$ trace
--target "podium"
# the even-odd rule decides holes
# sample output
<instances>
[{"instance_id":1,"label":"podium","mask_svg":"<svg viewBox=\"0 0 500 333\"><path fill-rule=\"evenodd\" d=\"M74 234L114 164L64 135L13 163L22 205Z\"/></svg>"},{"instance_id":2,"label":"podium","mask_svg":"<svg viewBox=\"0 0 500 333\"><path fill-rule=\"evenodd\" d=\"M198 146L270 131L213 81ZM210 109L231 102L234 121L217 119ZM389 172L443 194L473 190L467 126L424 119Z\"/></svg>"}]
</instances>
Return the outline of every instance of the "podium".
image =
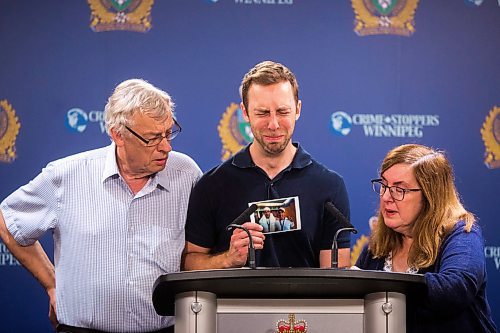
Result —
<instances>
[{"instance_id":1,"label":"podium","mask_svg":"<svg viewBox=\"0 0 500 333\"><path fill-rule=\"evenodd\" d=\"M349 333L406 333L406 298L425 291L424 275L373 271L310 268L240 268L233 269L190 271L167 274L159 277L154 284L153 301L156 312L161 315L176 315L175 333L316 333L336 332Z\"/></svg>"}]
</instances>

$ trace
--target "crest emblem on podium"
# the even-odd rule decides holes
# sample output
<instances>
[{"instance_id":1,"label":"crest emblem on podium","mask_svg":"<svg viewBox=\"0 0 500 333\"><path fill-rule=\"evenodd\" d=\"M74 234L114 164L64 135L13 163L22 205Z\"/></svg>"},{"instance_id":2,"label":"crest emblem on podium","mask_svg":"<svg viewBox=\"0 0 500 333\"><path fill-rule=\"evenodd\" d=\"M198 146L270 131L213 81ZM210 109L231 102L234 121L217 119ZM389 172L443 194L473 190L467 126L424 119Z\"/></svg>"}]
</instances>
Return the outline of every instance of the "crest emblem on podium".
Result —
<instances>
[{"instance_id":1,"label":"crest emblem on podium","mask_svg":"<svg viewBox=\"0 0 500 333\"><path fill-rule=\"evenodd\" d=\"M485 158L484 162L487 167L491 169L500 168L500 107L495 106L490 112L486 118L480 131L484 142L485 150Z\"/></svg>"},{"instance_id":2,"label":"crest emblem on podium","mask_svg":"<svg viewBox=\"0 0 500 333\"><path fill-rule=\"evenodd\" d=\"M307 321L303 320L296 321L295 316L295 314L289 314L288 322L283 319L279 320L276 325L276 333L307 333Z\"/></svg>"},{"instance_id":3,"label":"crest emblem on podium","mask_svg":"<svg viewBox=\"0 0 500 333\"><path fill-rule=\"evenodd\" d=\"M235 103L231 103L222 116L222 118L219 123L218 130L222 145L222 155L221 160L225 161L248 144L253 141L253 135L249 123L244 119L242 109Z\"/></svg>"},{"instance_id":4,"label":"crest emblem on podium","mask_svg":"<svg viewBox=\"0 0 500 333\"><path fill-rule=\"evenodd\" d=\"M13 161L16 157L15 141L20 129L20 124L14 110L7 100L2 100L0 103L0 162L4 162L8 163Z\"/></svg>"},{"instance_id":5,"label":"crest emblem on podium","mask_svg":"<svg viewBox=\"0 0 500 333\"><path fill-rule=\"evenodd\" d=\"M409 36L415 32L414 16L418 2L418 0L352 0L352 6L355 12L355 26L354 31L360 36L384 34L392 34L396 35Z\"/></svg>"},{"instance_id":6,"label":"crest emblem on podium","mask_svg":"<svg viewBox=\"0 0 500 333\"><path fill-rule=\"evenodd\" d=\"M94 32L98 32L116 30L126 30L140 32L148 32L151 28L151 10L154 0L88 0L91 11L91 21L90 26Z\"/></svg>"}]
</instances>

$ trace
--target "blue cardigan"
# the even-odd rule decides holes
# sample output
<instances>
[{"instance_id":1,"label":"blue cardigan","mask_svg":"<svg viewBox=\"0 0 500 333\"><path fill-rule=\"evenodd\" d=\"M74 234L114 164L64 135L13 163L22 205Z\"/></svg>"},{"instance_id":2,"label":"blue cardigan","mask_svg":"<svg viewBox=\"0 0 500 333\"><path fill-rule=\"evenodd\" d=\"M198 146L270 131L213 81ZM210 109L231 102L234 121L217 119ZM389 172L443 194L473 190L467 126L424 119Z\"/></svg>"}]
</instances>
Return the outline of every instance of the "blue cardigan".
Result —
<instances>
[{"instance_id":1,"label":"blue cardigan","mask_svg":"<svg viewBox=\"0 0 500 333\"><path fill-rule=\"evenodd\" d=\"M463 230L465 223L461 221L454 228L445 238L439 250L436 262L431 266L418 272L424 275L427 287L427 294L420 297L408 299L407 312L407 332L449 332L460 333L498 332L491 316L491 312L486 295L486 289L487 279L484 252L484 242L479 225L474 224L470 233ZM371 270L383 270L385 258L374 259L372 253L365 247L357 261L356 266L362 269Z\"/></svg>"}]
</instances>

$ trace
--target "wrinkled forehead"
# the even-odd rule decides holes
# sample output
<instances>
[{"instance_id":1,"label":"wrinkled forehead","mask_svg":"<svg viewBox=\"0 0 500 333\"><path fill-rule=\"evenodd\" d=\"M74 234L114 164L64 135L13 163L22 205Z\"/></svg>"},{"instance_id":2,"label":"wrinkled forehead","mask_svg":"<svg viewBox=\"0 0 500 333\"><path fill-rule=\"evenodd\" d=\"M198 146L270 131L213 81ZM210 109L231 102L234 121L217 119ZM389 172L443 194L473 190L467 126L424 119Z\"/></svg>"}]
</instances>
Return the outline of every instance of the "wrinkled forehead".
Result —
<instances>
[{"instance_id":1,"label":"wrinkled forehead","mask_svg":"<svg viewBox=\"0 0 500 333\"><path fill-rule=\"evenodd\" d=\"M170 128L173 124L173 117L171 113L159 115L154 113L137 111L131 116L129 123L135 126L148 126L161 127Z\"/></svg>"}]
</instances>

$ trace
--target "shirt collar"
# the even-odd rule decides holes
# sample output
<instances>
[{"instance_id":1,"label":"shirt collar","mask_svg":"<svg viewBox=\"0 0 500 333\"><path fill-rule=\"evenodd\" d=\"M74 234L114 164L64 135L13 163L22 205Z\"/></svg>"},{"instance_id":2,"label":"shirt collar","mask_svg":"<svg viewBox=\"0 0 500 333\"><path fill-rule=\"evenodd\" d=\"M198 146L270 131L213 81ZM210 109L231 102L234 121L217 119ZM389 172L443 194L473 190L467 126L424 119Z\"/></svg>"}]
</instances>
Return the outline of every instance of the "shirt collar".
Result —
<instances>
[{"instance_id":1,"label":"shirt collar","mask_svg":"<svg viewBox=\"0 0 500 333\"><path fill-rule=\"evenodd\" d=\"M313 162L310 155L306 150L302 148L298 142L294 142L293 144L297 149L297 150L291 163L288 168L292 168L301 169L307 166ZM250 143L243 149L238 152L232 159L231 163L235 166L239 168L251 168L256 167L255 163L254 163L250 154Z\"/></svg>"},{"instance_id":2,"label":"shirt collar","mask_svg":"<svg viewBox=\"0 0 500 333\"><path fill-rule=\"evenodd\" d=\"M116 146L113 141L107 148L105 164L101 181L104 182L109 178L114 177L120 177L119 171L116 159ZM166 172L161 171L153 175L152 175L150 180L146 186L148 189L151 185L154 189L158 184L159 185L168 190L170 186L170 181L168 176Z\"/></svg>"},{"instance_id":3,"label":"shirt collar","mask_svg":"<svg viewBox=\"0 0 500 333\"><path fill-rule=\"evenodd\" d=\"M164 169L161 171L151 176L154 183L161 186L162 187L167 190L169 190L171 177L168 176L168 169L167 171L168 165L168 160L167 158L167 163Z\"/></svg>"},{"instance_id":4,"label":"shirt collar","mask_svg":"<svg viewBox=\"0 0 500 333\"><path fill-rule=\"evenodd\" d=\"M102 177L101 181L103 182L109 178L114 176L117 175L119 176L119 171L116 160L116 146L114 142L112 142L107 148L105 163Z\"/></svg>"}]
</instances>

